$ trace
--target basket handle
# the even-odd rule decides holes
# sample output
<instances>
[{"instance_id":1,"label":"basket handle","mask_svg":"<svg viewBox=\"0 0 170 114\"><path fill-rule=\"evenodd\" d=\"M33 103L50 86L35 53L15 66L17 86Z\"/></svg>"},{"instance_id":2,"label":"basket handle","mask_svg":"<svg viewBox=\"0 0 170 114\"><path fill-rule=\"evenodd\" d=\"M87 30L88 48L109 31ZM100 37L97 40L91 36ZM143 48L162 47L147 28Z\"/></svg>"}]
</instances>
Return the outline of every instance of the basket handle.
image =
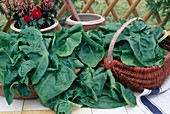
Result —
<instances>
[{"instance_id":1,"label":"basket handle","mask_svg":"<svg viewBox=\"0 0 170 114\"><path fill-rule=\"evenodd\" d=\"M107 58L107 62L110 63L111 63L111 62L113 59L112 52L115 44L118 37L125 28L134 21L138 19L142 20L142 18L136 17L137 18L133 18L129 20L120 27L116 32L113 37L109 46L108 54Z\"/></svg>"}]
</instances>

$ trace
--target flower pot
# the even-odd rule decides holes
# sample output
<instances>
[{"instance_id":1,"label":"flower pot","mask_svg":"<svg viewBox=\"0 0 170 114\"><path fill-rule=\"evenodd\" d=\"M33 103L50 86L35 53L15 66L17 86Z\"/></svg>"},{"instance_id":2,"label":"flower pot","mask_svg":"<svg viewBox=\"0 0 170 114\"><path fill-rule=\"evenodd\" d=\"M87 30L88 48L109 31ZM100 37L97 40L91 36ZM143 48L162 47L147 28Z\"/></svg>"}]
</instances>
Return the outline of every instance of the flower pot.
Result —
<instances>
[{"instance_id":1,"label":"flower pot","mask_svg":"<svg viewBox=\"0 0 170 114\"><path fill-rule=\"evenodd\" d=\"M72 16L69 16L66 20L66 24L68 28L76 24L82 24L83 25L83 29L86 31L89 30L93 30L97 28L101 25L104 25L105 23L105 18L100 15L96 14L91 14L81 13L83 14L78 14L78 16L79 16L81 21L77 21L73 20Z\"/></svg>"},{"instance_id":2,"label":"flower pot","mask_svg":"<svg viewBox=\"0 0 170 114\"><path fill-rule=\"evenodd\" d=\"M40 32L43 33L56 32L57 28L57 27L59 24L60 23L56 20L55 22L54 20L54 24L46 28L40 29ZM16 26L15 28L15 22L13 22L10 27L15 33L19 33L21 30L22 29L18 29Z\"/></svg>"},{"instance_id":3,"label":"flower pot","mask_svg":"<svg viewBox=\"0 0 170 114\"><path fill-rule=\"evenodd\" d=\"M32 92L32 94L30 96L22 97L16 92L15 91L14 98L17 99L31 99L38 98L38 97L33 87L31 85L29 88ZM0 82L0 96L4 96L4 93L3 86Z\"/></svg>"}]
</instances>

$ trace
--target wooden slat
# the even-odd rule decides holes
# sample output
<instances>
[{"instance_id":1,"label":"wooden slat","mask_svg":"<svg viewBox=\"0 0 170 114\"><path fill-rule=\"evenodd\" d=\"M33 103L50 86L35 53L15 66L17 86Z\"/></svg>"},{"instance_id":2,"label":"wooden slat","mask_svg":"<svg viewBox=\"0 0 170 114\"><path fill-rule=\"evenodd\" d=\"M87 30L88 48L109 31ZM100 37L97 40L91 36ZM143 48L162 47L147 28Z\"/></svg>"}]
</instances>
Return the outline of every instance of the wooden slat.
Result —
<instances>
[{"instance_id":1,"label":"wooden slat","mask_svg":"<svg viewBox=\"0 0 170 114\"><path fill-rule=\"evenodd\" d=\"M139 17L139 15L136 9L137 8L134 8L133 13L135 17ZM133 1L131 0L127 0L130 7L133 3Z\"/></svg>"},{"instance_id":2,"label":"wooden slat","mask_svg":"<svg viewBox=\"0 0 170 114\"><path fill-rule=\"evenodd\" d=\"M57 15L57 19L59 20L67 9L67 7L65 3L59 11Z\"/></svg>"},{"instance_id":3,"label":"wooden slat","mask_svg":"<svg viewBox=\"0 0 170 114\"><path fill-rule=\"evenodd\" d=\"M153 11L152 13L151 11L147 13L143 19L145 23L147 20L148 20L153 13Z\"/></svg>"},{"instance_id":4,"label":"wooden slat","mask_svg":"<svg viewBox=\"0 0 170 114\"><path fill-rule=\"evenodd\" d=\"M114 8L111 10L111 12L113 16L118 23L119 19L119 18ZM106 0L107 5L109 6L110 2L110 0Z\"/></svg>"},{"instance_id":5,"label":"wooden slat","mask_svg":"<svg viewBox=\"0 0 170 114\"><path fill-rule=\"evenodd\" d=\"M115 0L111 2L106 10L103 14L104 17L107 17L110 12L114 6L115 6L118 1L119 0Z\"/></svg>"},{"instance_id":6,"label":"wooden slat","mask_svg":"<svg viewBox=\"0 0 170 114\"><path fill-rule=\"evenodd\" d=\"M5 32L7 32L9 30L10 26L13 22L12 20L8 20L5 26L2 31Z\"/></svg>"},{"instance_id":7,"label":"wooden slat","mask_svg":"<svg viewBox=\"0 0 170 114\"><path fill-rule=\"evenodd\" d=\"M64 4L66 4L68 12L70 13L71 16L72 14L72 18L77 21L81 21L79 16L78 15L76 10L71 0L63 0L64 2Z\"/></svg>"},{"instance_id":8,"label":"wooden slat","mask_svg":"<svg viewBox=\"0 0 170 114\"><path fill-rule=\"evenodd\" d=\"M139 3L141 0L136 0L130 7L127 11L123 17L126 19L127 19L132 12Z\"/></svg>"},{"instance_id":9,"label":"wooden slat","mask_svg":"<svg viewBox=\"0 0 170 114\"><path fill-rule=\"evenodd\" d=\"M168 13L161 23L160 22L159 26L163 27L164 24L167 23L170 17L170 13Z\"/></svg>"},{"instance_id":10,"label":"wooden slat","mask_svg":"<svg viewBox=\"0 0 170 114\"><path fill-rule=\"evenodd\" d=\"M0 3L0 8L2 13L3 12L5 14L7 14L7 10L4 3Z\"/></svg>"},{"instance_id":11,"label":"wooden slat","mask_svg":"<svg viewBox=\"0 0 170 114\"><path fill-rule=\"evenodd\" d=\"M89 9L90 13L95 13L95 12L91 6L87 9ZM88 1L88 0L84 0L84 1L87 5ZM84 13L82 9L81 13Z\"/></svg>"},{"instance_id":12,"label":"wooden slat","mask_svg":"<svg viewBox=\"0 0 170 114\"><path fill-rule=\"evenodd\" d=\"M88 0L88 1L85 6L82 10L81 13L86 13L87 11L91 6L94 1L95 0Z\"/></svg>"},{"instance_id":13,"label":"wooden slat","mask_svg":"<svg viewBox=\"0 0 170 114\"><path fill-rule=\"evenodd\" d=\"M162 22L160 16L158 12L155 12L157 23L160 24Z\"/></svg>"}]
</instances>

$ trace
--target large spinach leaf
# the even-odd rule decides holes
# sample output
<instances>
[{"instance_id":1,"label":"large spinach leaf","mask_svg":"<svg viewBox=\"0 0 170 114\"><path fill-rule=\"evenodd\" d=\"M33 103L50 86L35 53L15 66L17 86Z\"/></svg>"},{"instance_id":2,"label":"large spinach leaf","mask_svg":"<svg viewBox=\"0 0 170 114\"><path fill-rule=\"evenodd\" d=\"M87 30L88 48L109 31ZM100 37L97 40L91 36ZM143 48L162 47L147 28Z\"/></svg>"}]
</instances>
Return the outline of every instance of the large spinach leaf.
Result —
<instances>
[{"instance_id":1,"label":"large spinach leaf","mask_svg":"<svg viewBox=\"0 0 170 114\"><path fill-rule=\"evenodd\" d=\"M65 57L71 55L72 53L76 46L77 47L81 42L82 38L82 34L81 34L82 27L81 25L76 25L78 26L73 26L73 28L68 29L69 30L64 29L60 31L58 32L60 33L56 33L56 39L54 43L54 48L55 48L54 50L58 56L63 57ZM77 29L74 27L80 28L81 28L81 29L78 29L78 32ZM76 31L75 33L73 32ZM70 29L74 29L72 30ZM74 30L75 28L76 30Z\"/></svg>"},{"instance_id":2,"label":"large spinach leaf","mask_svg":"<svg viewBox=\"0 0 170 114\"><path fill-rule=\"evenodd\" d=\"M39 84L34 86L36 87L35 88L36 92L40 98L42 102L46 103L49 100L55 97L56 96L57 96L68 89L72 84L76 77L76 76L73 70L72 71L69 67L65 66L59 66L58 70L56 72L48 73L48 72L45 74L46 76L42 78Z\"/></svg>"},{"instance_id":3,"label":"large spinach leaf","mask_svg":"<svg viewBox=\"0 0 170 114\"><path fill-rule=\"evenodd\" d=\"M85 64L91 67L93 67L97 66L98 63L103 59L105 52L104 48L93 40L89 38L87 34L85 32L81 33L83 34L83 40L85 43L80 46L82 47L79 47L79 51L78 49L77 54L81 61Z\"/></svg>"}]
</instances>

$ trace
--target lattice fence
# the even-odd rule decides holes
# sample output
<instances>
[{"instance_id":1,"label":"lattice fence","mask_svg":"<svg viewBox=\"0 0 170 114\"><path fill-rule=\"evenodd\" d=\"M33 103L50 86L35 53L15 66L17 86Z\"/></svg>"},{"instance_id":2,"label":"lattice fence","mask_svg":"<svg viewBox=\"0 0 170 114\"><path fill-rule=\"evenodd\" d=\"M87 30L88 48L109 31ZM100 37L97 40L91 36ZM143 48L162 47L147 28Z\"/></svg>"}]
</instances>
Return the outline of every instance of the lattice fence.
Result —
<instances>
[{"instance_id":1,"label":"lattice fence","mask_svg":"<svg viewBox=\"0 0 170 114\"><path fill-rule=\"evenodd\" d=\"M106 19L109 14L110 13L111 13L115 21L119 21L122 18L128 19L131 14L135 15L133 16L135 17L139 17L144 18L142 19L146 22L154 13L157 14L155 18L157 22L158 25L161 26L162 26L162 25L167 18L166 16L165 19L162 20L160 17L159 13L158 12L154 12L148 11L146 8L145 16L141 17L138 12L136 7L140 4L141 0L127 0L127 7L129 7L123 16L120 16L115 9L115 5L120 1L118 0L104 0L104 3L108 5L107 6L103 13L101 15L105 17ZM84 6L81 11L81 13L86 13L88 11L91 13L95 13L95 11L92 6L92 4L96 1L94 0L81 0L84 1ZM61 9L59 11L57 15L58 19L59 21L60 19L66 11L67 10L67 6L64 4L63 4ZM8 21L3 31L7 31L9 28L10 23L11 25L11 21Z\"/></svg>"},{"instance_id":2,"label":"lattice fence","mask_svg":"<svg viewBox=\"0 0 170 114\"><path fill-rule=\"evenodd\" d=\"M103 16L107 18L108 14L111 13L112 13L113 18L117 21L119 21L120 18L124 18L126 19L131 15L129 14L133 13L135 17L141 17L138 13L137 9L135 8L140 4L141 0L135 0L134 2L131 0L127 0L127 7L129 7L125 14L124 13L123 17L119 16L114 8L115 6L119 1L120 0L105 0L105 2L108 6L102 15ZM148 11L146 8L146 12L143 13L147 14L143 17L142 17L145 22L155 13L157 14L156 17L156 18L158 25L162 25L162 23L165 19L163 20L162 21L158 12L154 12ZM86 13L89 9L90 13L95 13L94 8L93 10L92 5L95 0L83 0L85 4L85 5L82 10L81 13ZM66 5L64 4L60 11L58 13L58 18L60 19L63 14L67 9Z\"/></svg>"}]
</instances>

